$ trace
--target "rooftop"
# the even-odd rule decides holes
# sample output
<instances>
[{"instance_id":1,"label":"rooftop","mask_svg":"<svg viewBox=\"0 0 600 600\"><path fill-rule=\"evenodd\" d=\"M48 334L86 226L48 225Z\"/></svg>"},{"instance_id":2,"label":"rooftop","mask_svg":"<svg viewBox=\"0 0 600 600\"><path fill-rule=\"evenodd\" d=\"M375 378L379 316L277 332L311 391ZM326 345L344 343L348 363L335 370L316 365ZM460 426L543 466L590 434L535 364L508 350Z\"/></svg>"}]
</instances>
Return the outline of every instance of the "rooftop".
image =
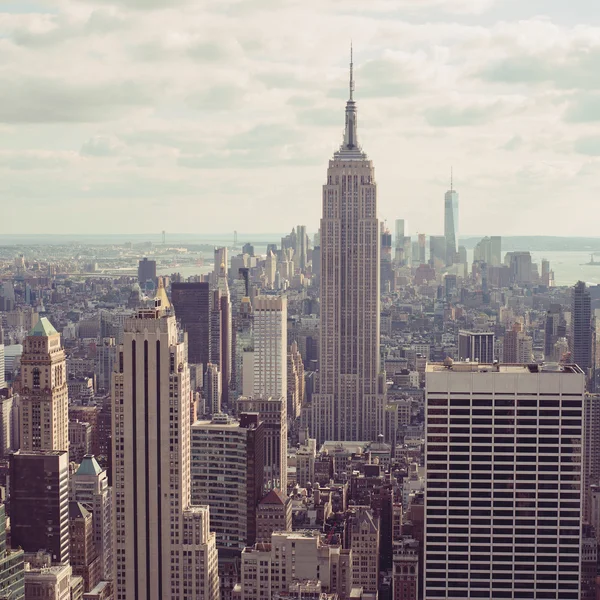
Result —
<instances>
[{"instance_id":1,"label":"rooftop","mask_svg":"<svg viewBox=\"0 0 600 600\"><path fill-rule=\"evenodd\" d=\"M280 489L272 489L259 503L260 505L264 505L268 504L275 505L283 505L287 502L287 498Z\"/></svg>"},{"instance_id":2,"label":"rooftop","mask_svg":"<svg viewBox=\"0 0 600 600\"><path fill-rule=\"evenodd\" d=\"M473 362L454 362L447 359L442 363L428 363L426 367L426 373L432 373L448 371L466 373L489 373L522 374L536 374L540 373L549 374L563 373L579 374L583 374L582 368L575 364L561 364L555 363L533 364L488 364Z\"/></svg>"},{"instance_id":3,"label":"rooftop","mask_svg":"<svg viewBox=\"0 0 600 600\"><path fill-rule=\"evenodd\" d=\"M58 334L57 331L46 317L42 317L29 333L29 336L40 337L47 337Z\"/></svg>"},{"instance_id":4,"label":"rooftop","mask_svg":"<svg viewBox=\"0 0 600 600\"><path fill-rule=\"evenodd\" d=\"M93 455L85 455L79 467L76 472L76 475L95 476L99 475L103 470L98 463Z\"/></svg>"}]
</instances>

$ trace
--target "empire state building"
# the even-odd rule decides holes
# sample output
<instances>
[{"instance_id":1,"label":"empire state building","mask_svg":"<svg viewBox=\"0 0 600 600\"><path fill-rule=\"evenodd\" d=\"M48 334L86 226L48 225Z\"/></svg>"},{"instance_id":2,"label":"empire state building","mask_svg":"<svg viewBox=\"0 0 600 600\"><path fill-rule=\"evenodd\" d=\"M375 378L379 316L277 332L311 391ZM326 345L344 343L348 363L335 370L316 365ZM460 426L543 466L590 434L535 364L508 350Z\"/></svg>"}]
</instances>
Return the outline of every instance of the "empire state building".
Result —
<instances>
[{"instance_id":1,"label":"empire state building","mask_svg":"<svg viewBox=\"0 0 600 600\"><path fill-rule=\"evenodd\" d=\"M321 269L320 366L317 393L312 396L312 434L320 442L327 440L375 440L380 433L384 433L385 378L380 371L379 224L377 216L377 191L373 165L358 143L357 130L357 109L354 97L353 63L351 58L349 99L346 104L344 137L342 145L329 162L326 182L323 187L321 230Z\"/></svg>"}]
</instances>

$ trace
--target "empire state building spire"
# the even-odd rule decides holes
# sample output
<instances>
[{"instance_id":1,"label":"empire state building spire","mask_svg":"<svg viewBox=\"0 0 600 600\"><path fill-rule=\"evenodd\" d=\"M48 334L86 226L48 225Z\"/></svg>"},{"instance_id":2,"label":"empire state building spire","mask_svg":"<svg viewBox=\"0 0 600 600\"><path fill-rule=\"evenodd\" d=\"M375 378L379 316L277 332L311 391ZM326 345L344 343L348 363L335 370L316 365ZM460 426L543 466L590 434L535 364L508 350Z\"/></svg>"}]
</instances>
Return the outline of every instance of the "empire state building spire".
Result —
<instances>
[{"instance_id":1,"label":"empire state building spire","mask_svg":"<svg viewBox=\"0 0 600 600\"><path fill-rule=\"evenodd\" d=\"M377 189L373 164L359 146L356 133L357 129L356 106L353 96L354 90L353 61L351 54L349 98L347 102L344 142L329 163L322 194L321 243L321 260L320 365L316 393L311 397L312 437L317 439L319 444L326 440L376 440L380 433L385 433L386 379L380 368L380 229L377 214Z\"/></svg>"},{"instance_id":2,"label":"empire state building spire","mask_svg":"<svg viewBox=\"0 0 600 600\"><path fill-rule=\"evenodd\" d=\"M355 88L355 84L353 74L353 49L351 44L349 91L349 98L346 105L345 118L345 128L343 142L339 151L335 153L335 158L342 158L348 160L356 159L357 160L366 160L366 154L362 152L357 137L357 113L356 104L353 98Z\"/></svg>"}]
</instances>

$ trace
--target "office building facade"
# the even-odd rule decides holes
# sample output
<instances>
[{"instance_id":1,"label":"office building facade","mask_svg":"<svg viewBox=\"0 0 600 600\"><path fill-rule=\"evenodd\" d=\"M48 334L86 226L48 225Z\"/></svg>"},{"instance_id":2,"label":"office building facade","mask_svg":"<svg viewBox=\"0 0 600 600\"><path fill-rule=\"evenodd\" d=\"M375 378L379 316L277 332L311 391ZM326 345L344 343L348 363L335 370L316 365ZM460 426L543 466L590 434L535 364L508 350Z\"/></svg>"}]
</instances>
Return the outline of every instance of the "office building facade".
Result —
<instances>
[{"instance_id":1,"label":"office building facade","mask_svg":"<svg viewBox=\"0 0 600 600\"><path fill-rule=\"evenodd\" d=\"M426 376L426 486L425 599L491 598L579 600L580 528L581 524L581 426L585 379L582 370L574 364L546 371L537 365L485 365L447 361L443 364L428 364Z\"/></svg>"},{"instance_id":2,"label":"office building facade","mask_svg":"<svg viewBox=\"0 0 600 600\"><path fill-rule=\"evenodd\" d=\"M572 288L571 301L571 319L570 332L571 360L578 365L586 372L592 367L592 327L591 298L589 290L584 282L580 281Z\"/></svg>"},{"instance_id":3,"label":"office building facade","mask_svg":"<svg viewBox=\"0 0 600 600\"><path fill-rule=\"evenodd\" d=\"M205 368L210 361L210 287L208 282L175 283L171 284L171 298L177 319L188 336L188 363L193 364L203 364Z\"/></svg>"},{"instance_id":4,"label":"office building facade","mask_svg":"<svg viewBox=\"0 0 600 600\"><path fill-rule=\"evenodd\" d=\"M216 545L219 550L241 550L248 544L254 543L256 536L256 507L262 495L264 430L258 414L241 414L239 421L224 414L215 414L211 420L196 421L192 427L191 475L192 485L192 504L197 505L209 505L211 513L211 529L216 533Z\"/></svg>"},{"instance_id":5,"label":"office building facade","mask_svg":"<svg viewBox=\"0 0 600 600\"><path fill-rule=\"evenodd\" d=\"M346 106L344 139L340 148L329 162L326 182L323 188L323 210L320 224L321 240L321 265L320 284L321 300L320 323L320 367L317 393L312 396L312 434L321 442L325 440L354 440L373 439L382 429L385 390L380 379L380 282L379 267L380 257L379 222L377 216L377 190L373 163L362 150L357 140L357 108L353 98L354 86L351 63L350 84L350 96Z\"/></svg>"},{"instance_id":6,"label":"office building facade","mask_svg":"<svg viewBox=\"0 0 600 600\"><path fill-rule=\"evenodd\" d=\"M116 600L161 600L188 597L219 598L217 562L214 534L209 533L209 516L207 507L191 508L190 463L190 379L185 345L160 279L154 307L140 309L136 316L127 320L113 383L113 450L112 461L115 502L115 580Z\"/></svg>"},{"instance_id":7,"label":"office building facade","mask_svg":"<svg viewBox=\"0 0 600 600\"><path fill-rule=\"evenodd\" d=\"M493 332L476 332L460 331L459 335L458 352L460 361L467 361L478 362L490 364L494 362L495 356L495 340Z\"/></svg>"},{"instance_id":8,"label":"office building facade","mask_svg":"<svg viewBox=\"0 0 600 600\"><path fill-rule=\"evenodd\" d=\"M11 545L16 548L20 547L26 552L36 553L41 550L50 554L53 562L68 563L70 554L69 535L69 463L67 451L40 451L36 452L18 451L10 456L10 495Z\"/></svg>"}]
</instances>

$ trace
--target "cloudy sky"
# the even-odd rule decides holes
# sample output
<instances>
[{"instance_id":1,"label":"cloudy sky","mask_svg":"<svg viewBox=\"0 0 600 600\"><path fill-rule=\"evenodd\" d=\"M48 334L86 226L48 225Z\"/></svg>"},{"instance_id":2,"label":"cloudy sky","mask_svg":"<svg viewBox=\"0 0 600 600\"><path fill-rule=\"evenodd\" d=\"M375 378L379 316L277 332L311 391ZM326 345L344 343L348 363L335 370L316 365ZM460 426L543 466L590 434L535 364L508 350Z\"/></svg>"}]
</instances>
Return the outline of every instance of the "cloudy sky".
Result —
<instances>
[{"instance_id":1,"label":"cloudy sky","mask_svg":"<svg viewBox=\"0 0 600 600\"><path fill-rule=\"evenodd\" d=\"M0 233L148 233L163 230L186 233L243 232L282 232L299 223L317 229L328 158L341 141L347 87L349 43L354 42L360 143L375 163L381 219L407 218L410 232L441 233L443 224L443 198L452 164L460 197L460 231L465 234L600 235L600 15L595 0L125 0L0 0Z\"/></svg>"}]
</instances>

